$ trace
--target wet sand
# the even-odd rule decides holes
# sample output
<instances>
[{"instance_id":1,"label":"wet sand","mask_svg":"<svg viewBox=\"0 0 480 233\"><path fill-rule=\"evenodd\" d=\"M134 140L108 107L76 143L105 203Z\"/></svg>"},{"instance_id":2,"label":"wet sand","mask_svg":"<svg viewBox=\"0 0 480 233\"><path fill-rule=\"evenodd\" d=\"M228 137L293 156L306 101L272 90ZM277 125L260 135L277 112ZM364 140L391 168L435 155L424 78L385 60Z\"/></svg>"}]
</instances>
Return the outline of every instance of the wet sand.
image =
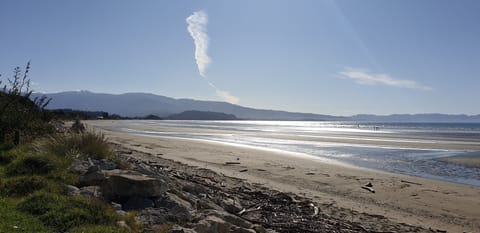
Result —
<instances>
[{"instance_id":1,"label":"wet sand","mask_svg":"<svg viewBox=\"0 0 480 233\"><path fill-rule=\"evenodd\" d=\"M468 167L479 168L480 168L480 152L476 152L466 155L462 155L446 157L437 159L438 160L450 163L452 163Z\"/></svg>"},{"instance_id":2,"label":"wet sand","mask_svg":"<svg viewBox=\"0 0 480 233\"><path fill-rule=\"evenodd\" d=\"M127 133L102 130L111 141L132 149L145 152L153 155L212 170L225 175L244 179L252 183L257 183L276 190L293 193L313 199L319 202L367 213L385 216L393 221L422 226L426 228L443 229L452 232L479 232L480 226L480 187L457 184L377 171L346 166L315 157L262 149L208 142L199 140L140 136ZM87 124L95 127L106 126L119 123L110 121L92 121ZM372 193L360 187L368 182L372 183L376 193ZM235 162L241 164L231 165L225 165L226 162Z\"/></svg>"}]
</instances>

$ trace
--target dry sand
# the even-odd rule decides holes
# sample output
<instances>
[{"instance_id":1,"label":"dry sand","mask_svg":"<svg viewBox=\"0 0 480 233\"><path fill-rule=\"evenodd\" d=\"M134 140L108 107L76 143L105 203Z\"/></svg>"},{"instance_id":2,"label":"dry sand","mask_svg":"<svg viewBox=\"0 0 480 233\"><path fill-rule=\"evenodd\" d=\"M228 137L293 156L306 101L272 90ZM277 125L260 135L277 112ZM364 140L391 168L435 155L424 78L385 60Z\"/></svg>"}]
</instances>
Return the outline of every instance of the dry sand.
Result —
<instances>
[{"instance_id":1,"label":"dry sand","mask_svg":"<svg viewBox=\"0 0 480 233\"><path fill-rule=\"evenodd\" d=\"M382 215L394 221L436 229L443 229L449 232L480 232L480 187L464 185L378 171L351 167L318 158L255 148L243 147L203 141L199 140L140 136L127 133L102 130L111 141L119 143L128 148L181 162L190 165L206 168L225 175L239 178L284 192L290 192L313 199L316 201L371 214ZM92 127L106 126L119 123L110 121L91 121L87 123ZM372 183L376 192L372 193L360 187L368 182ZM225 162L239 162L239 165L225 165Z\"/></svg>"}]
</instances>

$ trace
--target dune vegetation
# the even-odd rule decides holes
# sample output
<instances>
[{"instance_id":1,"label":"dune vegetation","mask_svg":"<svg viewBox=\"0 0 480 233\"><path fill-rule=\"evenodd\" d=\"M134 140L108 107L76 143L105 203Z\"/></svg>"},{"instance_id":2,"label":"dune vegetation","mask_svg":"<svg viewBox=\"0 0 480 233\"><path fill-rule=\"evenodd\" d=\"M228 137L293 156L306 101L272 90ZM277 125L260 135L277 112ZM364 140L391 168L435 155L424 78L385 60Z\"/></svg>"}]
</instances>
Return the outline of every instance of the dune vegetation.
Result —
<instances>
[{"instance_id":1,"label":"dune vegetation","mask_svg":"<svg viewBox=\"0 0 480 233\"><path fill-rule=\"evenodd\" d=\"M0 232L129 232L133 230L118 226L117 221L124 221L131 226L135 226L133 216L120 217L107 203L87 197L67 195L67 185L76 185L79 181L79 175L68 169L75 159L114 159L113 153L103 135L92 131L87 131L78 120L70 130L63 130L62 123L55 120L54 114L44 109L50 101L45 97L30 99L31 92L29 74L30 64L28 63L24 71L17 67L12 78L0 83L3 87L0 93L0 220Z\"/></svg>"}]
</instances>

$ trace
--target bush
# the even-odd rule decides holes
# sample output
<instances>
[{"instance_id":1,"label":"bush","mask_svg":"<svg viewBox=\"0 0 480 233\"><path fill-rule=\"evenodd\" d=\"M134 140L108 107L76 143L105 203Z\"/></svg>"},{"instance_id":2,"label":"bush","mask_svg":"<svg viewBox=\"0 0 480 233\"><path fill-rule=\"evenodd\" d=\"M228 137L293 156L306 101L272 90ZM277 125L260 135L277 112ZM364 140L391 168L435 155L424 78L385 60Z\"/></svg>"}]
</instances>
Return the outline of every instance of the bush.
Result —
<instances>
[{"instance_id":1,"label":"bush","mask_svg":"<svg viewBox=\"0 0 480 233\"><path fill-rule=\"evenodd\" d=\"M113 155L113 153L109 146L107 141L103 134L96 133L92 131L78 134L73 134L66 136L62 135L54 136L50 137L44 144L45 151L58 156L65 157L76 157L98 159L102 159L111 158Z\"/></svg>"},{"instance_id":2,"label":"bush","mask_svg":"<svg viewBox=\"0 0 480 233\"><path fill-rule=\"evenodd\" d=\"M105 204L95 200L81 197L71 197L43 192L39 192L29 197L18 205L18 210L37 216L43 223L59 232L65 232L71 228L86 225L102 224L109 225L113 225L119 218L114 211L108 208Z\"/></svg>"},{"instance_id":3,"label":"bush","mask_svg":"<svg viewBox=\"0 0 480 233\"><path fill-rule=\"evenodd\" d=\"M7 165L6 170L6 174L10 176L21 175L43 175L48 174L58 167L55 161L51 158L46 156L34 155L26 155L17 158Z\"/></svg>"},{"instance_id":4,"label":"bush","mask_svg":"<svg viewBox=\"0 0 480 233\"><path fill-rule=\"evenodd\" d=\"M0 164L7 164L11 162L11 161L15 159L15 157L13 153L9 153L4 151L0 151Z\"/></svg>"},{"instance_id":5,"label":"bush","mask_svg":"<svg viewBox=\"0 0 480 233\"><path fill-rule=\"evenodd\" d=\"M2 151L6 151L10 150L14 148L14 145L11 143L3 143L1 144L0 145L0 152Z\"/></svg>"},{"instance_id":6,"label":"bush","mask_svg":"<svg viewBox=\"0 0 480 233\"><path fill-rule=\"evenodd\" d=\"M18 197L27 195L44 188L48 185L48 181L45 178L36 176L19 176L21 177L16 177L8 179L4 179L0 186L0 195L6 197Z\"/></svg>"},{"instance_id":7,"label":"bush","mask_svg":"<svg viewBox=\"0 0 480 233\"><path fill-rule=\"evenodd\" d=\"M99 225L88 225L90 226L86 226L76 227L68 231L68 233L127 233L131 232L122 227L115 226Z\"/></svg>"}]
</instances>

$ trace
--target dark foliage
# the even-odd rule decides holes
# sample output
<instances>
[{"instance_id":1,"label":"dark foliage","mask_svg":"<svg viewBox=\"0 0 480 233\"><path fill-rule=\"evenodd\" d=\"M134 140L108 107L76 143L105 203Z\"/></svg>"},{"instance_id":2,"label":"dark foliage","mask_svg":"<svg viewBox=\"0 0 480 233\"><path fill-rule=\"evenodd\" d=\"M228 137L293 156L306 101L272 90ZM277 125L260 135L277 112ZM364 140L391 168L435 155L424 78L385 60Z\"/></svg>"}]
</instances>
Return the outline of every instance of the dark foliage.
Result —
<instances>
[{"instance_id":1,"label":"dark foliage","mask_svg":"<svg viewBox=\"0 0 480 233\"><path fill-rule=\"evenodd\" d=\"M181 113L177 114L170 115L167 119L176 120L236 120L238 119L235 115L222 113L218 112L202 111L197 111L191 110L193 111L185 111Z\"/></svg>"},{"instance_id":2,"label":"dark foliage","mask_svg":"<svg viewBox=\"0 0 480 233\"><path fill-rule=\"evenodd\" d=\"M45 178L37 176L20 176L4 180L0 185L0 192L1 196L12 197L19 197L24 196L30 194L47 186L47 182L48 182Z\"/></svg>"},{"instance_id":3,"label":"dark foliage","mask_svg":"<svg viewBox=\"0 0 480 233\"><path fill-rule=\"evenodd\" d=\"M7 165L6 170L6 174L10 176L23 175L42 175L47 174L51 172L58 167L55 161L51 157L36 155L31 155L29 156L25 156L17 158Z\"/></svg>"},{"instance_id":4,"label":"dark foliage","mask_svg":"<svg viewBox=\"0 0 480 233\"><path fill-rule=\"evenodd\" d=\"M19 67L15 67L12 79L7 79L7 81L0 92L0 143L9 142L13 142L16 146L22 141L28 140L40 135L52 132L53 128L48 123L51 119L51 115L43 109L49 104L50 99L43 97L38 97L33 100L30 99L32 92L30 88L30 79L28 76L30 69L30 62L28 62L23 73ZM0 79L0 86L4 83Z\"/></svg>"}]
</instances>

